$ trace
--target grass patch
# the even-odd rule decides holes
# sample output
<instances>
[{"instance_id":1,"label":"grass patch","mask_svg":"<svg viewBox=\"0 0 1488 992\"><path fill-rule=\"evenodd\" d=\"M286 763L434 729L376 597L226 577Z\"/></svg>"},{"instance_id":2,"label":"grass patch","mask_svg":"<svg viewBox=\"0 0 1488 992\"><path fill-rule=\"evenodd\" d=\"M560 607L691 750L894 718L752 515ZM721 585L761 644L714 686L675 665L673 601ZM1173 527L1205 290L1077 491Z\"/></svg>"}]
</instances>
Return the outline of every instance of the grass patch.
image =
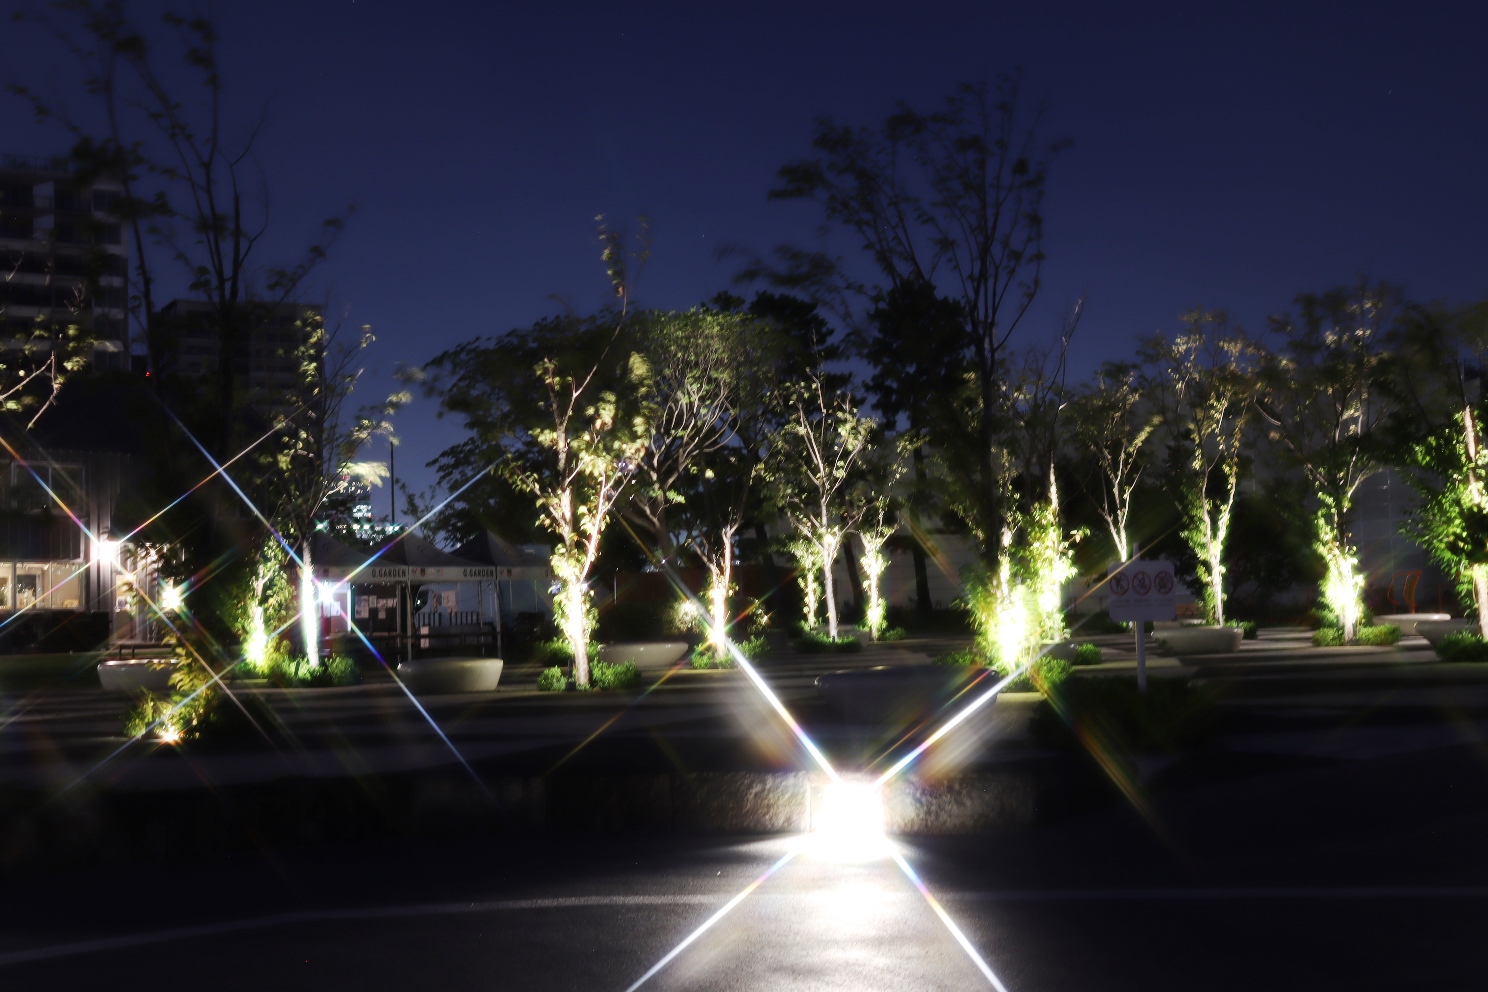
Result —
<instances>
[{"instance_id":1,"label":"grass patch","mask_svg":"<svg viewBox=\"0 0 1488 992\"><path fill-rule=\"evenodd\" d=\"M1443 661L1460 662L1488 662L1488 642L1476 631L1455 631L1445 636L1435 648L1436 656Z\"/></svg>"},{"instance_id":2,"label":"grass patch","mask_svg":"<svg viewBox=\"0 0 1488 992\"><path fill-rule=\"evenodd\" d=\"M1047 743L1078 747L1082 739L1109 752L1124 753L1181 750L1204 742L1214 733L1217 708L1215 695L1212 689L1191 686L1187 681L1158 678L1149 680L1147 693L1139 693L1135 680L1125 676L1072 679L1058 685L1040 705L1032 727L1034 734Z\"/></svg>"}]
</instances>

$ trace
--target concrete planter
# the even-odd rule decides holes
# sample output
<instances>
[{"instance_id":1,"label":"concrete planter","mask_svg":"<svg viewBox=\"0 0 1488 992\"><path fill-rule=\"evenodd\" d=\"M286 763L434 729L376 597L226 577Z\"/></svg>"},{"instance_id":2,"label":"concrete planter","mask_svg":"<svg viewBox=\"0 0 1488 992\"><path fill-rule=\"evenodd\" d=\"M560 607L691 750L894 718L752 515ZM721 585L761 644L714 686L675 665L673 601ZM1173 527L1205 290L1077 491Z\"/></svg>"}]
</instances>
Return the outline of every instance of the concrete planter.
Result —
<instances>
[{"instance_id":1,"label":"concrete planter","mask_svg":"<svg viewBox=\"0 0 1488 992\"><path fill-rule=\"evenodd\" d=\"M599 660L613 665L632 661L641 671L663 671L671 668L690 653L692 647L687 641L630 642L602 645L599 650Z\"/></svg>"},{"instance_id":2,"label":"concrete planter","mask_svg":"<svg viewBox=\"0 0 1488 992\"><path fill-rule=\"evenodd\" d=\"M419 694L447 694L492 692L496 690L504 667L503 659L496 658L433 658L401 662L397 667L397 676L412 693Z\"/></svg>"},{"instance_id":3,"label":"concrete planter","mask_svg":"<svg viewBox=\"0 0 1488 992\"><path fill-rule=\"evenodd\" d=\"M849 723L872 724L917 720L947 701L969 680L978 673L980 669L929 665L898 665L825 673L815 681L817 695Z\"/></svg>"},{"instance_id":4,"label":"concrete planter","mask_svg":"<svg viewBox=\"0 0 1488 992\"><path fill-rule=\"evenodd\" d=\"M1467 618L1450 618L1441 620L1418 620L1415 625L1417 633L1426 638L1433 648L1437 647L1446 636L1452 633L1463 631L1477 632L1479 628L1478 620ZM1377 617L1376 622L1381 622Z\"/></svg>"},{"instance_id":5,"label":"concrete planter","mask_svg":"<svg viewBox=\"0 0 1488 992\"><path fill-rule=\"evenodd\" d=\"M106 691L135 695L146 692L161 695L170 694L169 680L178 663L174 658L158 659L112 659L101 662L97 668L101 686Z\"/></svg>"},{"instance_id":6,"label":"concrete planter","mask_svg":"<svg viewBox=\"0 0 1488 992\"><path fill-rule=\"evenodd\" d=\"M1394 625L1399 627L1402 636L1414 635L1419 633L1417 626L1419 622L1434 622L1447 621L1452 619L1448 613L1415 613L1411 614L1379 615L1373 618L1374 625Z\"/></svg>"},{"instance_id":7,"label":"concrete planter","mask_svg":"<svg viewBox=\"0 0 1488 992\"><path fill-rule=\"evenodd\" d=\"M1225 626L1207 625L1163 629L1154 635L1161 640L1166 654L1180 656L1230 653L1239 652L1243 636L1243 630Z\"/></svg>"}]
</instances>

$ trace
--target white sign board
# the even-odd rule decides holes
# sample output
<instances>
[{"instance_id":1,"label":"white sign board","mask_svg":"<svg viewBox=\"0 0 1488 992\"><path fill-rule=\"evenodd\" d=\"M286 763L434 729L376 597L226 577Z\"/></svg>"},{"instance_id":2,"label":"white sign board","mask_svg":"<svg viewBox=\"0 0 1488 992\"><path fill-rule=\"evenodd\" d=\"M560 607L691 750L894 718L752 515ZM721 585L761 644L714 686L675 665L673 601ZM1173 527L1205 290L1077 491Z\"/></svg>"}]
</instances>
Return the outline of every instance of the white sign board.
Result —
<instances>
[{"instance_id":1,"label":"white sign board","mask_svg":"<svg viewBox=\"0 0 1488 992\"><path fill-rule=\"evenodd\" d=\"M1141 621L1174 620L1176 613L1176 586L1172 562L1159 560L1135 560L1124 563L1116 563L1110 566L1107 585L1109 597L1108 609L1111 619L1119 621Z\"/></svg>"}]
</instances>

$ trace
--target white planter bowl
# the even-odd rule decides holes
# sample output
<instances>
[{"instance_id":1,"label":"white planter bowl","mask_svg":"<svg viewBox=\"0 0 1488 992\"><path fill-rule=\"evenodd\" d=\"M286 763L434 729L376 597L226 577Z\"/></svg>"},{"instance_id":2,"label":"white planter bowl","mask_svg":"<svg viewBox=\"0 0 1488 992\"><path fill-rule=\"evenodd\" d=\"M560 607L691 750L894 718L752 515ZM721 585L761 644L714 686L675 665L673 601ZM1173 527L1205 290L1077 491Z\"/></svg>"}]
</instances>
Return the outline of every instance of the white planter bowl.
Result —
<instances>
[{"instance_id":1,"label":"white planter bowl","mask_svg":"<svg viewBox=\"0 0 1488 992\"><path fill-rule=\"evenodd\" d=\"M502 658L436 658L405 661L397 665L397 676L412 693L419 694L447 694L492 692L496 690L504 667Z\"/></svg>"},{"instance_id":2,"label":"white planter bowl","mask_svg":"<svg viewBox=\"0 0 1488 992\"><path fill-rule=\"evenodd\" d=\"M1479 624L1477 620L1468 618L1450 618L1442 620L1418 621L1416 625L1416 632L1425 638L1433 647L1437 647L1448 634L1463 631L1479 631Z\"/></svg>"},{"instance_id":3,"label":"white planter bowl","mask_svg":"<svg viewBox=\"0 0 1488 992\"><path fill-rule=\"evenodd\" d=\"M630 642L601 645L598 659L610 664L633 663L642 671L657 671L669 669L688 655L692 646L684 641L659 641L655 642Z\"/></svg>"},{"instance_id":4,"label":"white planter bowl","mask_svg":"<svg viewBox=\"0 0 1488 992\"><path fill-rule=\"evenodd\" d=\"M157 659L112 659L101 662L97 668L100 684L105 691L123 693L134 695L146 692L163 695L170 693L169 681L178 663L175 659L169 658Z\"/></svg>"},{"instance_id":5,"label":"white planter bowl","mask_svg":"<svg viewBox=\"0 0 1488 992\"><path fill-rule=\"evenodd\" d=\"M1243 638L1243 630L1226 626L1207 625L1163 629L1159 635L1164 645L1166 654L1179 656L1230 653L1239 652Z\"/></svg>"},{"instance_id":6,"label":"white planter bowl","mask_svg":"<svg viewBox=\"0 0 1488 992\"><path fill-rule=\"evenodd\" d=\"M1402 636L1414 635L1419 633L1417 625L1422 622L1438 622L1452 619L1448 613L1415 613L1411 614L1379 615L1374 617L1372 622L1376 625L1394 625L1399 627Z\"/></svg>"}]
</instances>

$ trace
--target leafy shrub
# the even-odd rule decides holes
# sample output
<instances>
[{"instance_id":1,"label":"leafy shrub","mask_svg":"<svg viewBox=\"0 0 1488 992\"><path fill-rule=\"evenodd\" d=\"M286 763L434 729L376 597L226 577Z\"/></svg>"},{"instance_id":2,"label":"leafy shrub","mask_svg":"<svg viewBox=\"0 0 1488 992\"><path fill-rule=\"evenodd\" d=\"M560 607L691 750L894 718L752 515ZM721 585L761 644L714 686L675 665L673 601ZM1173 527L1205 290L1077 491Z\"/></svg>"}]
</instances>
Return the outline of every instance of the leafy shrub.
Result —
<instances>
[{"instance_id":1,"label":"leafy shrub","mask_svg":"<svg viewBox=\"0 0 1488 992\"><path fill-rule=\"evenodd\" d=\"M1256 640L1258 637L1258 624L1254 621L1231 621L1226 625L1228 626L1243 630L1243 640Z\"/></svg>"},{"instance_id":2,"label":"leafy shrub","mask_svg":"<svg viewBox=\"0 0 1488 992\"><path fill-rule=\"evenodd\" d=\"M850 635L839 636L834 642L829 636L813 630L804 630L795 644L797 649L804 653L853 653L862 651L862 644L854 637Z\"/></svg>"},{"instance_id":3,"label":"leafy shrub","mask_svg":"<svg viewBox=\"0 0 1488 992\"><path fill-rule=\"evenodd\" d=\"M321 687L353 685L361 679L355 663L350 657L343 655L330 655L320 659L319 665L311 668L308 658L304 655L275 652L270 655L266 662L264 675L275 685L286 688Z\"/></svg>"},{"instance_id":4,"label":"leafy shrub","mask_svg":"<svg viewBox=\"0 0 1488 992\"><path fill-rule=\"evenodd\" d=\"M1377 646L1390 646L1398 643L1401 638L1401 632L1398 625L1388 624L1361 626L1358 632L1357 642L1362 645Z\"/></svg>"},{"instance_id":5,"label":"leafy shrub","mask_svg":"<svg viewBox=\"0 0 1488 992\"><path fill-rule=\"evenodd\" d=\"M1375 646L1389 646L1398 643L1401 637L1399 626L1386 624L1374 626L1360 626L1355 643L1360 645ZM1343 630L1339 627L1322 627L1314 632L1312 640L1315 646L1324 647L1344 646Z\"/></svg>"},{"instance_id":6,"label":"leafy shrub","mask_svg":"<svg viewBox=\"0 0 1488 992\"><path fill-rule=\"evenodd\" d=\"M982 667L986 665L986 660L975 649L967 648L943 654L932 660L934 664L950 667Z\"/></svg>"},{"instance_id":7,"label":"leafy shrub","mask_svg":"<svg viewBox=\"0 0 1488 992\"><path fill-rule=\"evenodd\" d=\"M590 663L590 687L597 690L620 689L629 688L639 683L642 677L638 666L632 662L624 662L613 664L596 659Z\"/></svg>"},{"instance_id":8,"label":"leafy shrub","mask_svg":"<svg viewBox=\"0 0 1488 992\"><path fill-rule=\"evenodd\" d=\"M882 642L887 641L898 641L907 638L907 631L902 627L887 627L880 632L878 640Z\"/></svg>"},{"instance_id":9,"label":"leafy shrub","mask_svg":"<svg viewBox=\"0 0 1488 992\"><path fill-rule=\"evenodd\" d=\"M1102 652L1099 646L1086 642L1076 644L1074 655L1073 664L1078 665L1090 665L1099 664L1102 659Z\"/></svg>"},{"instance_id":10,"label":"leafy shrub","mask_svg":"<svg viewBox=\"0 0 1488 992\"><path fill-rule=\"evenodd\" d=\"M1133 678L1123 676L1075 679L1060 684L1039 707L1031 730L1044 741L1077 747L1081 738L1108 753L1177 750L1200 743L1213 734L1217 709L1214 690L1176 679L1150 678L1146 694L1140 692Z\"/></svg>"},{"instance_id":11,"label":"leafy shrub","mask_svg":"<svg viewBox=\"0 0 1488 992\"><path fill-rule=\"evenodd\" d=\"M719 669L730 669L736 667L736 660L731 652L717 652L707 643L696 648L691 656L690 665L694 670ZM768 653L769 647L767 639L762 633L746 640L735 642L735 647L750 661L754 661Z\"/></svg>"},{"instance_id":12,"label":"leafy shrub","mask_svg":"<svg viewBox=\"0 0 1488 992\"><path fill-rule=\"evenodd\" d=\"M1329 626L1324 626L1314 632L1312 639L1314 646L1323 647L1331 647L1342 646L1344 642L1343 631L1341 627Z\"/></svg>"},{"instance_id":13,"label":"leafy shrub","mask_svg":"<svg viewBox=\"0 0 1488 992\"><path fill-rule=\"evenodd\" d=\"M557 666L570 669L573 664L573 655L566 638L557 637L550 640L539 642L536 646L533 659L535 663L544 667ZM589 643L587 652L590 659L598 658L599 645L595 643Z\"/></svg>"},{"instance_id":14,"label":"leafy shrub","mask_svg":"<svg viewBox=\"0 0 1488 992\"><path fill-rule=\"evenodd\" d=\"M564 669L558 666L552 666L544 669L540 674L537 681L537 688L541 691L566 691L569 687L570 681Z\"/></svg>"},{"instance_id":15,"label":"leafy shrub","mask_svg":"<svg viewBox=\"0 0 1488 992\"><path fill-rule=\"evenodd\" d=\"M1444 637L1435 649L1438 658L1445 661L1460 662L1481 662L1488 661L1488 644L1477 631L1463 630L1450 633Z\"/></svg>"}]
</instances>

